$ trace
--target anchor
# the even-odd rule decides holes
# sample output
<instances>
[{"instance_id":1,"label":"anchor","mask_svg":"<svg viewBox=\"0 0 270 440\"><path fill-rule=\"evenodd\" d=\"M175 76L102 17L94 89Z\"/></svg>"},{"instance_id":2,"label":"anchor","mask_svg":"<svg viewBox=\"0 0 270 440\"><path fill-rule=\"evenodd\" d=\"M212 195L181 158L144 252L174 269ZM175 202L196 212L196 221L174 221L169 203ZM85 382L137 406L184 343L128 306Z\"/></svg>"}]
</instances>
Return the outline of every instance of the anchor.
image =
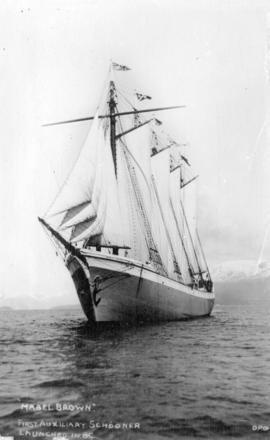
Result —
<instances>
[{"instance_id":1,"label":"anchor","mask_svg":"<svg viewBox=\"0 0 270 440\"><path fill-rule=\"evenodd\" d=\"M101 298L98 298L97 300L97 294L102 290L99 287L101 283L102 280L100 276L98 275L94 278L93 283L91 283L92 292L94 305L97 307L101 300Z\"/></svg>"}]
</instances>

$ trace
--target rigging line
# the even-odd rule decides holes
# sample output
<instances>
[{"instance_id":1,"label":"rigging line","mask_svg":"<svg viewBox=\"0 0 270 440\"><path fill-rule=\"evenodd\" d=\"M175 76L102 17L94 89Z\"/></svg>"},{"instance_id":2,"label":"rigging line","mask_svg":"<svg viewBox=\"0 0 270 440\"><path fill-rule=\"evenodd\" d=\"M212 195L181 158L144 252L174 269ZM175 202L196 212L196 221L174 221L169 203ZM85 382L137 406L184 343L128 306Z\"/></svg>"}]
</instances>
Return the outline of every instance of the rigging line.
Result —
<instances>
[{"instance_id":1,"label":"rigging line","mask_svg":"<svg viewBox=\"0 0 270 440\"><path fill-rule=\"evenodd\" d=\"M151 259L151 247L155 248L156 250L156 247L153 241L150 224L147 216L145 210L143 202L138 185L136 173L134 168L130 163L130 162L127 156L126 159L127 165L129 172L130 177L132 184L133 190L135 194L136 203L137 203L146 232L147 237L145 238L149 253ZM128 153L126 152L128 151L124 150L124 154ZM149 237L150 239L150 245L148 242Z\"/></svg>"},{"instance_id":2,"label":"rigging line","mask_svg":"<svg viewBox=\"0 0 270 440\"><path fill-rule=\"evenodd\" d=\"M146 243L148 250L150 259L160 266L163 273L167 273L163 262L159 253L153 237L151 228L149 220L144 206L144 202L141 195L139 187L138 187L136 171L128 159L128 157L126 157L126 162L131 181L135 195L136 201L141 212L142 219L146 233L147 238L145 236ZM141 172L146 184L151 198L152 193L146 177L143 171L138 163L129 150L125 142L121 138L120 140L125 147L124 150L125 156L128 151L131 156ZM155 249L157 254L154 261L152 255L151 247ZM119 122L121 130L123 130L121 119L119 117ZM133 167L134 176L131 172L130 167Z\"/></svg>"},{"instance_id":3,"label":"rigging line","mask_svg":"<svg viewBox=\"0 0 270 440\"><path fill-rule=\"evenodd\" d=\"M117 86L117 91L122 97L133 109L133 110L138 111L138 110L126 97L118 87ZM157 138L157 140L162 147L166 148L166 141L165 143L157 132L156 132L154 128L151 128L151 131L154 132ZM164 130L163 131L165 135L165 136L169 136ZM156 118L152 118L149 122L154 120ZM142 122L142 124L145 124L145 122Z\"/></svg>"},{"instance_id":4,"label":"rigging line","mask_svg":"<svg viewBox=\"0 0 270 440\"><path fill-rule=\"evenodd\" d=\"M211 281L211 277L209 269L205 255L202 245L199 234L197 228L196 229L196 234L198 241L202 256L203 256L203 258L207 271L209 278L210 282Z\"/></svg>"},{"instance_id":5,"label":"rigging line","mask_svg":"<svg viewBox=\"0 0 270 440\"><path fill-rule=\"evenodd\" d=\"M135 197L141 211L142 217L143 222L145 226L147 235L149 235L148 239L150 238L150 243L152 244L148 244L148 240L147 239L146 242L148 248L150 259L152 254L151 248L154 248L158 256L158 259L160 259L160 264L164 271L165 267L162 261L153 238L150 223L145 210L142 199L141 198L141 194L139 197L137 193L139 190L136 189L138 185L137 182L134 182L134 178L132 178L130 171L129 171L132 182L133 189L135 193ZM121 140L124 147L124 152L128 152L140 170L145 181L149 192L150 198L152 198L152 192L145 175L143 171L138 163L124 142L120 139ZM136 175L136 171L134 170L136 180L137 179ZM129 164L130 163L127 159L127 164Z\"/></svg>"},{"instance_id":6,"label":"rigging line","mask_svg":"<svg viewBox=\"0 0 270 440\"><path fill-rule=\"evenodd\" d=\"M146 176L143 170L140 165L131 152L127 146L126 140L124 135L122 140L122 138L120 138L120 142L121 142L125 149L133 160L136 165L140 171L144 179L147 186L148 190L151 196L151 190ZM123 129L123 127L120 119L119 121L121 129L122 131Z\"/></svg>"},{"instance_id":7,"label":"rigging line","mask_svg":"<svg viewBox=\"0 0 270 440\"><path fill-rule=\"evenodd\" d=\"M195 247L190 230L187 220L182 201L180 199L180 206L181 206L184 218L188 232L194 254L198 267L201 278L203 278L202 276L201 269L198 258L195 248Z\"/></svg>"},{"instance_id":8,"label":"rigging line","mask_svg":"<svg viewBox=\"0 0 270 440\"><path fill-rule=\"evenodd\" d=\"M176 257L173 247L170 235L166 224L164 215L163 211L159 197L158 192L155 181L154 177L152 174L151 178L154 191L158 204L161 215L167 238L173 258L174 262L175 269L177 269L180 273L180 269L179 269Z\"/></svg>"},{"instance_id":9,"label":"rigging line","mask_svg":"<svg viewBox=\"0 0 270 440\"><path fill-rule=\"evenodd\" d=\"M181 242L184 252L187 262L189 269L192 275L195 272L194 269L193 269L188 257L187 251L185 247L184 241L182 236L181 233L178 222L177 221L176 215L172 202L171 198L169 198L170 205L173 215L175 222L179 237L180 237Z\"/></svg>"}]
</instances>

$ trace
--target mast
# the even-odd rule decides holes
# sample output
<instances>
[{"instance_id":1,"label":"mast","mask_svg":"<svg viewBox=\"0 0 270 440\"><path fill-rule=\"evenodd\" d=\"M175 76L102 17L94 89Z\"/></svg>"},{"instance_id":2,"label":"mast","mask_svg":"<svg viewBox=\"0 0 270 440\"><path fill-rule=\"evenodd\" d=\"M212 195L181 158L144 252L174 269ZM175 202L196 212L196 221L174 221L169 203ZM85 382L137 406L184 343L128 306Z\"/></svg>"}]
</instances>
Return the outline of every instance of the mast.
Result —
<instances>
[{"instance_id":1,"label":"mast","mask_svg":"<svg viewBox=\"0 0 270 440\"><path fill-rule=\"evenodd\" d=\"M172 242L167 226L164 215L163 209L159 196L157 187L155 181L154 177L152 174L151 179L152 183L157 202L158 202L158 205L162 220L165 230L166 235L169 245L170 249L173 259L174 271L179 274L181 275L181 273L177 260L174 250Z\"/></svg>"},{"instance_id":2,"label":"mast","mask_svg":"<svg viewBox=\"0 0 270 440\"><path fill-rule=\"evenodd\" d=\"M108 101L110 114L109 116L110 118L110 142L113 160L114 166L115 174L117 177L116 158L116 115L115 117L116 109L116 91L115 84L113 80L110 80L109 97L109 103Z\"/></svg>"},{"instance_id":3,"label":"mast","mask_svg":"<svg viewBox=\"0 0 270 440\"><path fill-rule=\"evenodd\" d=\"M196 251L194 242L192 236L187 219L182 201L180 201L180 204L182 211L184 219L188 233L189 237L192 247L196 262L198 267L199 273L200 278L203 280L203 276L201 267L199 261L198 256Z\"/></svg>"},{"instance_id":4,"label":"mast","mask_svg":"<svg viewBox=\"0 0 270 440\"><path fill-rule=\"evenodd\" d=\"M171 198L168 200L170 201L170 205L173 215L174 220L176 225L177 231L182 245L187 263L188 267L188 269L191 279L195 278L194 277L194 271L191 266L190 262L185 245L179 226L176 216L176 215L172 202Z\"/></svg>"},{"instance_id":5,"label":"mast","mask_svg":"<svg viewBox=\"0 0 270 440\"><path fill-rule=\"evenodd\" d=\"M206 259L202 245L199 234L197 228L196 230L196 234L200 248L202 256L204 261L209 279L209 281L211 281L212 283L212 281L208 265Z\"/></svg>"}]
</instances>

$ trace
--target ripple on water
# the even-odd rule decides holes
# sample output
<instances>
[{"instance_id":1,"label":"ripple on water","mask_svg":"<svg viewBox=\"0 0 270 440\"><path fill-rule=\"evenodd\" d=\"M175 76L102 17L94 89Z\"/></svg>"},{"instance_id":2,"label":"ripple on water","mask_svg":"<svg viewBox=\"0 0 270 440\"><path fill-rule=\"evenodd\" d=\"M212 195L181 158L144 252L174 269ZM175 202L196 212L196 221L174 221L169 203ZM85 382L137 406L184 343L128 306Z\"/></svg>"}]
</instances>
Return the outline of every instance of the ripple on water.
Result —
<instances>
[{"instance_id":1,"label":"ripple on water","mask_svg":"<svg viewBox=\"0 0 270 440\"><path fill-rule=\"evenodd\" d=\"M5 375L1 377L0 398L0 434L15 432L16 420L25 416L21 409L21 403L54 403L63 401L73 404L83 404L96 403L96 411L91 415L84 413L32 412L26 413L29 420L51 419L87 421L91 417L98 421L141 422L140 433L116 433L94 430L99 438L150 440L199 437L206 438L236 437L249 438L252 424L269 423L269 390L270 374L268 366L269 356L268 340L269 320L267 308L217 306L212 318L174 323L140 325L136 327L108 324L91 327L85 323L80 312L52 311L13 312L13 326L4 315L0 325L2 343L5 353L3 363Z\"/></svg>"}]
</instances>

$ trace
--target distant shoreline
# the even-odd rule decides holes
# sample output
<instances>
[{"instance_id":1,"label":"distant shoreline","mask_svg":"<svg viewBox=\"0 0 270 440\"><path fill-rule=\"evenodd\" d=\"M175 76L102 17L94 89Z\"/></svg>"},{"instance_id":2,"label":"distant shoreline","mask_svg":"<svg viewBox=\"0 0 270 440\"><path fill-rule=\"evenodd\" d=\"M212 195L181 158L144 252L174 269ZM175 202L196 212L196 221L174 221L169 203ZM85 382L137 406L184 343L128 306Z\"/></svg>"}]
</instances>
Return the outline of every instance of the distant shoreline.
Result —
<instances>
[{"instance_id":1,"label":"distant shoreline","mask_svg":"<svg viewBox=\"0 0 270 440\"><path fill-rule=\"evenodd\" d=\"M73 305L68 305L49 307L44 307L36 308L38 307L28 308L16 308L8 306L0 306L0 312L3 311L27 311L46 310L80 310L80 305L75 304Z\"/></svg>"}]
</instances>

